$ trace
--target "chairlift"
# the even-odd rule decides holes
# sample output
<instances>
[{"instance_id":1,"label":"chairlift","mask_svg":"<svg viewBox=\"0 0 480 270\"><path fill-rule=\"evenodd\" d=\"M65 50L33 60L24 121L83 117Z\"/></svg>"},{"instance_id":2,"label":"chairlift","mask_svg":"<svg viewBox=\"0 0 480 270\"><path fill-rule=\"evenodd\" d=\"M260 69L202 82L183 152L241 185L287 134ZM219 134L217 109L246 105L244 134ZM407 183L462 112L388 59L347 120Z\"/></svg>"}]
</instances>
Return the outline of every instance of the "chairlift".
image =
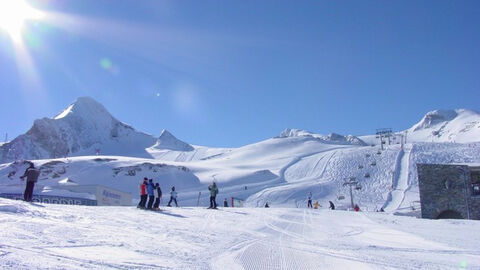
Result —
<instances>
[{"instance_id":1,"label":"chairlift","mask_svg":"<svg viewBox=\"0 0 480 270\"><path fill-rule=\"evenodd\" d=\"M373 166L377 165L376 164L376 161L374 161L370 164Z\"/></svg>"},{"instance_id":2,"label":"chairlift","mask_svg":"<svg viewBox=\"0 0 480 270\"><path fill-rule=\"evenodd\" d=\"M345 196L343 195L339 195L337 199L340 200L344 200L345 198Z\"/></svg>"},{"instance_id":3,"label":"chairlift","mask_svg":"<svg viewBox=\"0 0 480 270\"><path fill-rule=\"evenodd\" d=\"M358 168L359 169L363 169L365 167L363 165L359 165Z\"/></svg>"},{"instance_id":4,"label":"chairlift","mask_svg":"<svg viewBox=\"0 0 480 270\"><path fill-rule=\"evenodd\" d=\"M381 155L381 151L377 151L377 155Z\"/></svg>"},{"instance_id":5,"label":"chairlift","mask_svg":"<svg viewBox=\"0 0 480 270\"><path fill-rule=\"evenodd\" d=\"M364 177L367 178L371 177L369 176L371 175L367 172L368 173L365 173Z\"/></svg>"},{"instance_id":6,"label":"chairlift","mask_svg":"<svg viewBox=\"0 0 480 270\"><path fill-rule=\"evenodd\" d=\"M366 157L370 157L371 155L370 154L366 154Z\"/></svg>"},{"instance_id":7,"label":"chairlift","mask_svg":"<svg viewBox=\"0 0 480 270\"><path fill-rule=\"evenodd\" d=\"M355 187L356 190L361 190L362 188L363 187L359 184L358 183Z\"/></svg>"}]
</instances>

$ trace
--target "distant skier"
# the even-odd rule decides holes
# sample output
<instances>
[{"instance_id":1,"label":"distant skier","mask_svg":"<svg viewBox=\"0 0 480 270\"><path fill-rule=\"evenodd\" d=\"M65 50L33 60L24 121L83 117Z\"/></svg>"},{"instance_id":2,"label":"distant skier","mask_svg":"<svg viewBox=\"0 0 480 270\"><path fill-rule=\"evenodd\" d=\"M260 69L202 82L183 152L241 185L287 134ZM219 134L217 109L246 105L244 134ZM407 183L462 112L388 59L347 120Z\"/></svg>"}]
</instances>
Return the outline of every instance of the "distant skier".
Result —
<instances>
[{"instance_id":1,"label":"distant skier","mask_svg":"<svg viewBox=\"0 0 480 270\"><path fill-rule=\"evenodd\" d=\"M335 210L335 206L332 201L329 201L329 209L334 210Z\"/></svg>"},{"instance_id":2,"label":"distant skier","mask_svg":"<svg viewBox=\"0 0 480 270\"><path fill-rule=\"evenodd\" d=\"M173 186L170 193L170 198L169 202L167 206L170 207L171 207L171 203L172 201L176 203L175 204L178 208L177 199L177 192L175 191L175 187Z\"/></svg>"},{"instance_id":3,"label":"distant skier","mask_svg":"<svg viewBox=\"0 0 480 270\"><path fill-rule=\"evenodd\" d=\"M224 207L228 207L228 202L226 197L224 200Z\"/></svg>"},{"instance_id":4,"label":"distant skier","mask_svg":"<svg viewBox=\"0 0 480 270\"><path fill-rule=\"evenodd\" d=\"M146 186L147 184L147 178L145 177L143 181L140 185L139 189L140 195L140 201L137 207L138 208L145 209L145 206L147 198Z\"/></svg>"},{"instance_id":5,"label":"distant skier","mask_svg":"<svg viewBox=\"0 0 480 270\"><path fill-rule=\"evenodd\" d=\"M210 207L207 209L217 209L216 199L216 195L217 195L219 191L217 186L215 182L213 182L213 184L208 187L208 189L210 192Z\"/></svg>"},{"instance_id":6,"label":"distant skier","mask_svg":"<svg viewBox=\"0 0 480 270\"><path fill-rule=\"evenodd\" d=\"M309 192L308 197L308 203L307 207L309 208L313 208L312 203L312 194L313 193Z\"/></svg>"},{"instance_id":7,"label":"distant skier","mask_svg":"<svg viewBox=\"0 0 480 270\"><path fill-rule=\"evenodd\" d=\"M158 210L159 209L160 201L162 196L162 192L160 187L158 182L157 184L156 182L154 192L155 197L154 210Z\"/></svg>"},{"instance_id":8,"label":"distant skier","mask_svg":"<svg viewBox=\"0 0 480 270\"><path fill-rule=\"evenodd\" d=\"M269 206L268 202L266 202L264 207L267 208L269 208Z\"/></svg>"},{"instance_id":9,"label":"distant skier","mask_svg":"<svg viewBox=\"0 0 480 270\"><path fill-rule=\"evenodd\" d=\"M354 209L354 211L359 212L360 210L360 206L359 208L358 204L355 204Z\"/></svg>"},{"instance_id":10,"label":"distant skier","mask_svg":"<svg viewBox=\"0 0 480 270\"><path fill-rule=\"evenodd\" d=\"M314 209L318 209L320 206L320 205L317 200L314 205Z\"/></svg>"},{"instance_id":11,"label":"distant skier","mask_svg":"<svg viewBox=\"0 0 480 270\"><path fill-rule=\"evenodd\" d=\"M40 172L40 171L35 168L33 163L31 161L29 167L30 168L27 168L23 176L20 177L23 181L25 177L27 178L25 191L24 192L24 200L28 202L32 202L33 192L34 186L38 179Z\"/></svg>"},{"instance_id":12,"label":"distant skier","mask_svg":"<svg viewBox=\"0 0 480 270\"><path fill-rule=\"evenodd\" d=\"M147 189L148 197L149 197L147 209L152 210L152 207L155 199L154 198L154 193L155 187L153 181L153 179L149 179L148 183L147 184Z\"/></svg>"},{"instance_id":13,"label":"distant skier","mask_svg":"<svg viewBox=\"0 0 480 270\"><path fill-rule=\"evenodd\" d=\"M383 207L381 207L380 210L380 212L385 212Z\"/></svg>"}]
</instances>

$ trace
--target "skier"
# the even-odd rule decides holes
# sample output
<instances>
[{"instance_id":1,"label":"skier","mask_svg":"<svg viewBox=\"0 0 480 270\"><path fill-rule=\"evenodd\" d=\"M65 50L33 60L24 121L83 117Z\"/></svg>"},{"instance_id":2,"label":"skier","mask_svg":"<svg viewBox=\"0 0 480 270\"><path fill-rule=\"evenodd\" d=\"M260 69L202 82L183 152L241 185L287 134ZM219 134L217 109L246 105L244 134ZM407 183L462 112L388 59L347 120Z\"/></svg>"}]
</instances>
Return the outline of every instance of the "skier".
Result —
<instances>
[{"instance_id":1,"label":"skier","mask_svg":"<svg viewBox=\"0 0 480 270\"><path fill-rule=\"evenodd\" d=\"M208 189L210 192L210 207L207 209L217 209L216 198L216 196L218 193L219 192L218 187L217 187L215 182L213 182L213 184L208 187Z\"/></svg>"},{"instance_id":2,"label":"skier","mask_svg":"<svg viewBox=\"0 0 480 270\"><path fill-rule=\"evenodd\" d=\"M269 208L269 205L267 201L265 204L265 208Z\"/></svg>"},{"instance_id":3,"label":"skier","mask_svg":"<svg viewBox=\"0 0 480 270\"><path fill-rule=\"evenodd\" d=\"M154 192L155 197L154 210L159 210L160 201L162 196L162 192L160 187L158 182L157 184L156 182Z\"/></svg>"},{"instance_id":4,"label":"skier","mask_svg":"<svg viewBox=\"0 0 480 270\"><path fill-rule=\"evenodd\" d=\"M35 168L33 162L28 162L30 163L29 168L27 168L23 176L20 177L23 181L25 177L27 178L25 191L24 192L24 201L31 202L32 200L34 186L37 181L40 171Z\"/></svg>"},{"instance_id":5,"label":"skier","mask_svg":"<svg viewBox=\"0 0 480 270\"><path fill-rule=\"evenodd\" d=\"M329 201L330 207L329 205L329 209L334 210L335 210L335 206L332 201Z\"/></svg>"},{"instance_id":6,"label":"skier","mask_svg":"<svg viewBox=\"0 0 480 270\"><path fill-rule=\"evenodd\" d=\"M226 197L224 200L224 207L228 207L228 202Z\"/></svg>"},{"instance_id":7,"label":"skier","mask_svg":"<svg viewBox=\"0 0 480 270\"><path fill-rule=\"evenodd\" d=\"M314 209L318 209L320 205L317 200L314 205Z\"/></svg>"},{"instance_id":8,"label":"skier","mask_svg":"<svg viewBox=\"0 0 480 270\"><path fill-rule=\"evenodd\" d=\"M357 205L359 204L355 204L354 209L354 211L359 212L360 210L359 206Z\"/></svg>"},{"instance_id":9,"label":"skier","mask_svg":"<svg viewBox=\"0 0 480 270\"><path fill-rule=\"evenodd\" d=\"M148 197L149 197L147 209L150 210L152 210L152 208L154 201L154 193L155 187L153 181L153 179L149 179L149 181L147 185L147 189Z\"/></svg>"},{"instance_id":10,"label":"skier","mask_svg":"<svg viewBox=\"0 0 480 270\"><path fill-rule=\"evenodd\" d=\"M313 193L309 192L308 197L308 203L307 207L309 208L313 208L312 203L312 194Z\"/></svg>"},{"instance_id":11,"label":"skier","mask_svg":"<svg viewBox=\"0 0 480 270\"><path fill-rule=\"evenodd\" d=\"M145 209L145 206L147 198L146 187L147 183L147 179L145 176L144 179L142 183L141 183L139 188L140 194L140 201L137 207L138 208Z\"/></svg>"},{"instance_id":12,"label":"skier","mask_svg":"<svg viewBox=\"0 0 480 270\"><path fill-rule=\"evenodd\" d=\"M173 186L170 193L170 198L169 202L167 206L170 207L171 207L171 202L174 201L176 206L178 207L177 200L177 192L175 191L175 187Z\"/></svg>"}]
</instances>

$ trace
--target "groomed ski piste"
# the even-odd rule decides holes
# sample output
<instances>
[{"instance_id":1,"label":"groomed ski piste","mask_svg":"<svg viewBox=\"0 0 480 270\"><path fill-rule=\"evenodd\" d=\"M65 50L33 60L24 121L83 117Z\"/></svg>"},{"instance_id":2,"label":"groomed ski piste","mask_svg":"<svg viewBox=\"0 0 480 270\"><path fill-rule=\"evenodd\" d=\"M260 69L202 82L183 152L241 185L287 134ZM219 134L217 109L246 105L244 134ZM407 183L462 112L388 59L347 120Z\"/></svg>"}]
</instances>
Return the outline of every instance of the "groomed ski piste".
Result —
<instances>
[{"instance_id":1,"label":"groomed ski piste","mask_svg":"<svg viewBox=\"0 0 480 270\"><path fill-rule=\"evenodd\" d=\"M379 140L373 135L361 136L323 135L289 128L273 138L238 148L216 148L192 145L179 140L166 130L157 138L137 131L109 115L105 108L90 98L81 98L54 118L37 120L31 130L15 139L0 146L0 193L22 193L26 184L20 179L27 165L20 160L13 162L12 153L21 154L42 170L34 194L72 196L68 191L51 188L67 184L84 185L101 185L133 194L132 207L98 207L34 204L0 198L0 266L17 269L292 269L480 269L479 221L420 220L419 197L416 163L466 164L480 164L480 114L468 110L432 111L410 129L396 133L398 140L380 147ZM139 185L143 177L152 178L163 189L162 213L136 209ZM208 186L215 180L219 187L218 204L233 197L244 202L244 208L205 209L209 202ZM343 183L352 177L358 181L358 187L353 190L354 200L361 208L362 212L352 212L348 188ZM180 208L165 208L171 186L176 186ZM320 209L307 209L307 195L311 192ZM335 203L336 211L328 210L328 200ZM403 144L398 141L405 134L409 141ZM59 153L68 153L67 157L51 158ZM92 155L96 149L101 149L100 155ZM385 212L375 212L383 207ZM266 202L271 208L263 208Z\"/></svg>"},{"instance_id":2,"label":"groomed ski piste","mask_svg":"<svg viewBox=\"0 0 480 270\"><path fill-rule=\"evenodd\" d=\"M222 208L215 210L193 207L169 208L162 212L141 211L133 207L95 207L36 204L0 199L0 263L3 269L319 269L480 269L480 228L477 221L461 220L426 220L383 213L338 211L289 208Z\"/></svg>"}]
</instances>

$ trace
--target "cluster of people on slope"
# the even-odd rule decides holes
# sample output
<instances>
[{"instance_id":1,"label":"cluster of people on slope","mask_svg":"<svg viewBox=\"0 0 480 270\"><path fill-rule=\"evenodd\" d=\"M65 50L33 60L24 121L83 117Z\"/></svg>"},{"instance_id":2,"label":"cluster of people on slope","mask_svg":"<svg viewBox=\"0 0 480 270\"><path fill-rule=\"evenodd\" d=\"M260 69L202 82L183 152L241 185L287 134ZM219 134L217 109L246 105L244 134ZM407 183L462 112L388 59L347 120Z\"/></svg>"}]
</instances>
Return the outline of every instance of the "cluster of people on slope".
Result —
<instances>
[{"instance_id":1,"label":"cluster of people on slope","mask_svg":"<svg viewBox=\"0 0 480 270\"><path fill-rule=\"evenodd\" d=\"M140 201L136 208L151 210L159 210L160 201L162 196L162 191L158 183L153 183L153 179L149 179L145 177L140 185L139 189L140 195ZM217 209L216 197L219 192L219 190L215 182L207 188L210 192L210 205L209 209ZM170 193L170 199L166 207L171 207L172 202L175 203L175 206L178 207L177 197L178 193L175 189L175 186L172 186ZM224 206L228 208L228 203L226 197L224 201ZM148 198L148 203L146 202Z\"/></svg>"},{"instance_id":2,"label":"cluster of people on slope","mask_svg":"<svg viewBox=\"0 0 480 270\"><path fill-rule=\"evenodd\" d=\"M318 201L314 202L316 203L312 205L312 194L310 191L307 197L307 207L310 208L318 209L321 206ZM334 210L335 210L335 206L333 202L331 201L329 201L329 209Z\"/></svg>"},{"instance_id":3,"label":"cluster of people on slope","mask_svg":"<svg viewBox=\"0 0 480 270\"><path fill-rule=\"evenodd\" d=\"M153 183L153 179L149 179L145 177L143 181L140 185L140 201L137 207L141 209L156 210L160 209L159 208L160 202L162 195L162 191L159 185L159 183ZM148 200L148 205L147 202L147 198Z\"/></svg>"}]
</instances>

